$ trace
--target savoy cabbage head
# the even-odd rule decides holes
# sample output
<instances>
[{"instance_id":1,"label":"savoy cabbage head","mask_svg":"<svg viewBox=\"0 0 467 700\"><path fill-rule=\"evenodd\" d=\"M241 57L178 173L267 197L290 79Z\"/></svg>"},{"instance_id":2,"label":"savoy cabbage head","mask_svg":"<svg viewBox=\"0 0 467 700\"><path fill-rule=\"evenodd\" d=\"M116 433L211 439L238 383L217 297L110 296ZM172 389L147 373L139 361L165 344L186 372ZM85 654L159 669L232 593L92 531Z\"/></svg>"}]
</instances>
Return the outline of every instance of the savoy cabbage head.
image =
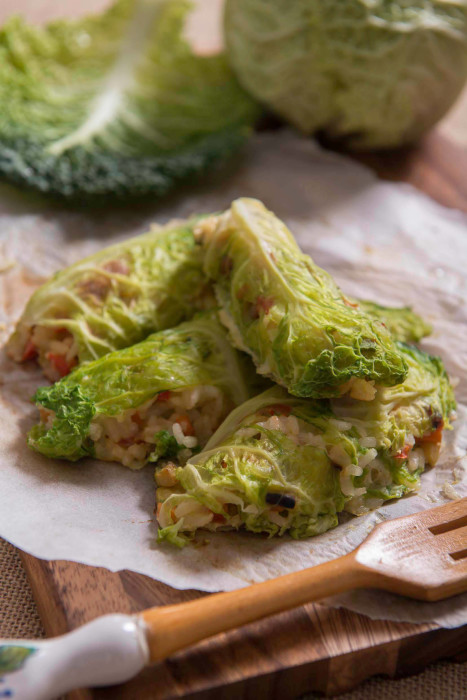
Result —
<instances>
[{"instance_id":1,"label":"savoy cabbage head","mask_svg":"<svg viewBox=\"0 0 467 700\"><path fill-rule=\"evenodd\" d=\"M225 19L226 40L231 63L244 87L258 99L305 132L324 130L333 138L347 138L352 146L361 148L390 147L413 141L440 119L456 99L467 77L467 2L463 0L285 0L227 0Z\"/></svg>"},{"instance_id":2,"label":"savoy cabbage head","mask_svg":"<svg viewBox=\"0 0 467 700\"><path fill-rule=\"evenodd\" d=\"M242 89L229 68L224 55L196 56L182 34L190 3L186 0L117 0L106 12L76 21L56 21L45 27L29 26L19 17L12 17L0 30L0 175L13 182L49 194L86 200L149 194L162 196L177 183L207 171L242 145L258 113L258 108Z\"/></svg>"}]
</instances>

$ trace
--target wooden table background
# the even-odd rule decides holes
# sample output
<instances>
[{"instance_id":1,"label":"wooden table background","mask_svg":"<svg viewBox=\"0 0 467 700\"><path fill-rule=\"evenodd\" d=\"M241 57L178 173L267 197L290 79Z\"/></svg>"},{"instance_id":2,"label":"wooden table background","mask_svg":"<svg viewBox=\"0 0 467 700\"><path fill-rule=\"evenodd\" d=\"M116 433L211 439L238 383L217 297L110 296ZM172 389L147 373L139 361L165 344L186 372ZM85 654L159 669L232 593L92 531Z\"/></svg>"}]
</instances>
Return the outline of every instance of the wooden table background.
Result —
<instances>
[{"instance_id":1,"label":"wooden table background","mask_svg":"<svg viewBox=\"0 0 467 700\"><path fill-rule=\"evenodd\" d=\"M454 656L460 660L467 660L466 628L447 631L430 624L418 625L373 621L345 610L333 610L317 605L309 605L296 610L216 638L197 646L142 674L135 683L97 691L82 690L72 694L75 700L94 698L169 698L188 694L192 697L250 698L255 697L286 698L295 697L312 688L331 694L353 687L373 673L392 675L413 673L437 658ZM112 574L105 570L67 562L44 562L22 554L47 634L59 634L100 614L111 611L134 612L148 606L191 599L204 594L194 591L177 591L146 577L127 572ZM382 176L390 179L411 181L443 204L467 210L467 91L447 118L417 147L381 158L373 155L362 156L361 160L372 166ZM0 24L11 12L21 12L33 21L41 22L53 16L74 16L90 11L99 11L109 0L84 0L64 3L59 0L3 0L0 4ZM199 0L188 33L198 46L207 51L219 47L219 22L222 0Z\"/></svg>"}]
</instances>

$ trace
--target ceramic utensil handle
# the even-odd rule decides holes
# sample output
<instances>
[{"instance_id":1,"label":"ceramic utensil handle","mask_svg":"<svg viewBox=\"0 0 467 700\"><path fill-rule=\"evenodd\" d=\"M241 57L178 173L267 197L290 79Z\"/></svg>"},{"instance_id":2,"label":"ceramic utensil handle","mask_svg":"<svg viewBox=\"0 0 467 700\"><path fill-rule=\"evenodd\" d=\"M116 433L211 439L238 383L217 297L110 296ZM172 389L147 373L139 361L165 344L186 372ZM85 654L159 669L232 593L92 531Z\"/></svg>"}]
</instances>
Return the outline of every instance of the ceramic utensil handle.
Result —
<instances>
[{"instance_id":1,"label":"ceramic utensil handle","mask_svg":"<svg viewBox=\"0 0 467 700\"><path fill-rule=\"evenodd\" d=\"M68 634L48 640L0 640L0 698L11 698L15 700L49 700L77 688L121 683L133 677L149 662L149 657L144 628L139 617L115 614L101 617Z\"/></svg>"},{"instance_id":2,"label":"ceramic utensil handle","mask_svg":"<svg viewBox=\"0 0 467 700\"><path fill-rule=\"evenodd\" d=\"M216 634L300 605L368 584L368 570L358 564L353 553L332 561L308 569L234 591L212 595L186 603L150 609L140 614L147 626L147 636L151 661L160 660L185 647Z\"/></svg>"}]
</instances>

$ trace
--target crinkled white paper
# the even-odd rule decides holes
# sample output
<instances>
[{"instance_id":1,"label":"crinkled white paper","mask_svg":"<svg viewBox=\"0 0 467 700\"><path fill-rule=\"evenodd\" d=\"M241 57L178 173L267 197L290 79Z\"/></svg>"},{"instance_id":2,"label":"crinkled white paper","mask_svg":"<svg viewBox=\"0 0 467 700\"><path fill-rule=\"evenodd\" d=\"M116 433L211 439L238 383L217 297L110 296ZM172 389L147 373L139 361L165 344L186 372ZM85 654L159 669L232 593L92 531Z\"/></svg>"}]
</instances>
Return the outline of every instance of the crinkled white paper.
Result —
<instances>
[{"instance_id":1,"label":"crinkled white paper","mask_svg":"<svg viewBox=\"0 0 467 700\"><path fill-rule=\"evenodd\" d=\"M420 494L390 504L363 518L344 517L339 528L315 538L298 542L286 538L270 540L246 534L207 535L210 543L178 551L155 543L153 467L135 473L115 464L83 461L76 464L47 460L25 447L25 433L37 419L37 412L28 400L43 380L38 370L13 364L2 355L0 361L0 535L39 558L72 560L116 570L129 568L179 588L194 588L210 591L232 589L316 564L351 551L379 521L429 508L447 501L445 493L467 495L466 445L467 440L467 378L467 216L442 207L408 185L380 182L369 170L346 158L321 150L310 141L285 133L257 135L241 165L227 178L193 190L161 207L145 205L98 212L71 212L22 195L5 186L0 191L0 340L4 342L24 303L37 284L59 268L109 244L145 230L151 221L226 208L235 196L256 196L288 223L304 250L333 274L345 292L391 305L409 304L433 323L434 333L422 346L442 356L452 377L458 377L459 418L446 440L439 465L423 476ZM414 603L381 592L360 591L330 601L377 618L411 621L434 621L447 627L467 623L467 595L437 604Z\"/></svg>"}]
</instances>

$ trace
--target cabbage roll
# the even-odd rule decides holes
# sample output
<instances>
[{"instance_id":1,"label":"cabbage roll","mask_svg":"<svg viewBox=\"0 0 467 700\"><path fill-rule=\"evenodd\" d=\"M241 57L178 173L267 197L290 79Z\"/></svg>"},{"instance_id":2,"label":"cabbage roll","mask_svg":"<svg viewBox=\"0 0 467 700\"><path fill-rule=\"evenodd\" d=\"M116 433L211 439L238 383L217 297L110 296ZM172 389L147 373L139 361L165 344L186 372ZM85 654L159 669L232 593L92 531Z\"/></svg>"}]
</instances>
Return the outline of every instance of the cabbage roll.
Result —
<instances>
[{"instance_id":1,"label":"cabbage roll","mask_svg":"<svg viewBox=\"0 0 467 700\"><path fill-rule=\"evenodd\" d=\"M59 272L32 295L8 345L9 355L18 362L34 359L42 366L47 377L54 381L65 375L78 364L99 358L109 352L132 345L142 340L150 333L173 326L193 316L194 312L208 306L211 294L202 270L202 252L193 235L193 222L180 222L152 228L148 233L107 248Z\"/></svg>"},{"instance_id":2,"label":"cabbage roll","mask_svg":"<svg viewBox=\"0 0 467 700\"><path fill-rule=\"evenodd\" d=\"M359 515L418 488L420 476L426 465L433 466L438 458L443 428L448 427L455 408L453 391L441 361L418 350L400 345L400 349L409 367L407 379L402 384L392 387L379 387L373 401L363 402L349 397L317 400L294 397L277 385L235 409L226 419L207 444L203 452L189 459L185 466L176 469L172 463L156 471L159 531L158 538L183 547L187 537L199 528L210 530L247 530L272 536L287 533L297 539L321 533L337 525L339 512L344 510Z\"/></svg>"},{"instance_id":3,"label":"cabbage roll","mask_svg":"<svg viewBox=\"0 0 467 700\"><path fill-rule=\"evenodd\" d=\"M81 366L53 386L39 388L34 399L40 410L41 422L30 431L28 441L30 447L46 456L74 461L86 456L120 463L134 470L162 458L175 458L181 463L202 447L234 406L242 403L258 389L253 367L249 358L231 347L225 331L213 312L206 312L174 329L157 332L133 347L110 353L99 359Z\"/></svg>"},{"instance_id":4,"label":"cabbage roll","mask_svg":"<svg viewBox=\"0 0 467 700\"><path fill-rule=\"evenodd\" d=\"M256 199L237 199L224 214L202 220L196 230L205 247L205 271L214 282L218 302L222 309L220 318L229 330L234 345L252 356L259 373L269 376L296 396L320 398L337 396L344 391L351 391L357 398L369 400L374 396L376 386L392 386L403 381L407 373L407 364L384 325L361 310L357 304L347 299L328 274L316 265L310 257L303 254L286 226Z\"/></svg>"}]
</instances>

